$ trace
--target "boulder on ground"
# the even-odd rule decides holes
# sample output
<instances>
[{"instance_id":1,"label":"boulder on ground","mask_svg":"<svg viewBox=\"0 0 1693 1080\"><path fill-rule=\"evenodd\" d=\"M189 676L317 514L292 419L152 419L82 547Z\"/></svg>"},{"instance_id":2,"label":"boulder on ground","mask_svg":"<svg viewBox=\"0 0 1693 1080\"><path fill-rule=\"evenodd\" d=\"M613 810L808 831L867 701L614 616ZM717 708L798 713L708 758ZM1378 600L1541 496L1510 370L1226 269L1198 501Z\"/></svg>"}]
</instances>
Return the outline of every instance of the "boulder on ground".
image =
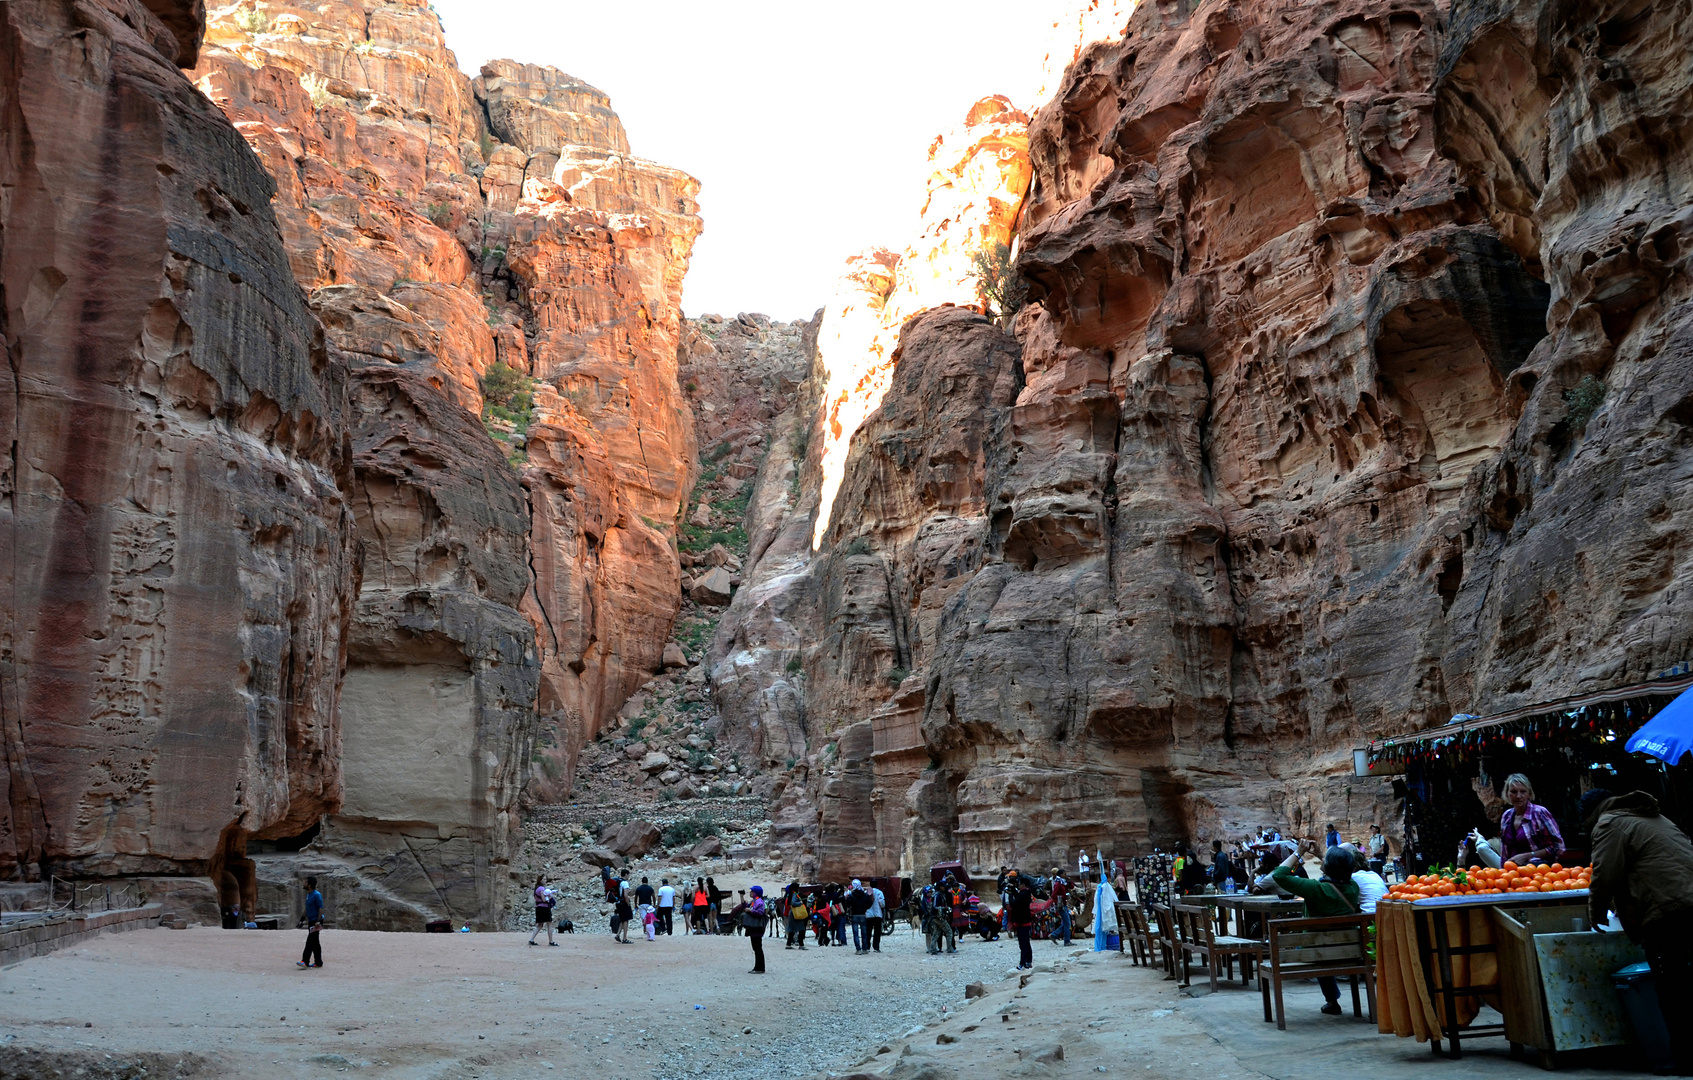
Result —
<instances>
[{"instance_id":1,"label":"boulder on ground","mask_svg":"<svg viewBox=\"0 0 1693 1080\"><path fill-rule=\"evenodd\" d=\"M638 741L629 744L625 747L623 752L626 757L631 760L638 760L644 757L648 750L647 744Z\"/></svg>"},{"instance_id":2,"label":"boulder on ground","mask_svg":"<svg viewBox=\"0 0 1693 1080\"><path fill-rule=\"evenodd\" d=\"M578 857L584 862L594 866L614 866L620 861L617 853L604 846L591 846L578 853Z\"/></svg>"},{"instance_id":3,"label":"boulder on ground","mask_svg":"<svg viewBox=\"0 0 1693 1080\"><path fill-rule=\"evenodd\" d=\"M637 857L647 854L659 841L661 833L656 825L648 821L638 819L633 821L606 827L600 838L600 845L619 855Z\"/></svg>"},{"instance_id":4,"label":"boulder on ground","mask_svg":"<svg viewBox=\"0 0 1693 1080\"><path fill-rule=\"evenodd\" d=\"M966 984L965 991L965 998L968 1000L984 996L985 992L985 988L983 984L979 982Z\"/></svg>"},{"instance_id":5,"label":"boulder on ground","mask_svg":"<svg viewBox=\"0 0 1693 1080\"><path fill-rule=\"evenodd\" d=\"M704 555L702 561L706 564L713 567L725 567L731 571L739 571L742 567L741 561L722 544L717 542Z\"/></svg>"},{"instance_id":6,"label":"boulder on ground","mask_svg":"<svg viewBox=\"0 0 1693 1080\"><path fill-rule=\"evenodd\" d=\"M678 642L670 641L664 647L662 658L662 663L665 668L682 668L687 666L687 660L685 652Z\"/></svg>"},{"instance_id":7,"label":"boulder on ground","mask_svg":"<svg viewBox=\"0 0 1693 1080\"><path fill-rule=\"evenodd\" d=\"M716 836L710 836L703 839L688 849L688 854L698 858L717 857L723 854L723 845L721 839Z\"/></svg>"},{"instance_id":8,"label":"boulder on ground","mask_svg":"<svg viewBox=\"0 0 1693 1080\"><path fill-rule=\"evenodd\" d=\"M689 523L697 527L708 528L711 524L711 514L709 504L701 502L689 519Z\"/></svg>"},{"instance_id":9,"label":"boulder on ground","mask_svg":"<svg viewBox=\"0 0 1693 1080\"><path fill-rule=\"evenodd\" d=\"M650 775L661 773L668 769L672 764L670 757L662 752L656 750L647 753L641 761L640 768Z\"/></svg>"},{"instance_id":10,"label":"boulder on ground","mask_svg":"<svg viewBox=\"0 0 1693 1080\"><path fill-rule=\"evenodd\" d=\"M706 606L726 607L731 601L733 588L730 575L721 567L715 567L696 580L689 592L690 597L697 603Z\"/></svg>"}]
</instances>

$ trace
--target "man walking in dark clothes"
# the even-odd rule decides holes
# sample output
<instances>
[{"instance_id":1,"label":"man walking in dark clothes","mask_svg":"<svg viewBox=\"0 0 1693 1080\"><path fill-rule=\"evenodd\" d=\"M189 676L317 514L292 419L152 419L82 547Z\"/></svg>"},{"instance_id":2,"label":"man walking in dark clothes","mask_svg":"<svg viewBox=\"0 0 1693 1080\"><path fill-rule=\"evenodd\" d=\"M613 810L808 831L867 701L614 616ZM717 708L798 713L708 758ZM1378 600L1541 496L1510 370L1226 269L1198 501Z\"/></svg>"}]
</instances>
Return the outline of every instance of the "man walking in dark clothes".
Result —
<instances>
[{"instance_id":1,"label":"man walking in dark clothes","mask_svg":"<svg viewBox=\"0 0 1693 1080\"><path fill-rule=\"evenodd\" d=\"M305 907L305 923L308 930L308 935L301 959L296 965L301 968L323 967L323 960L319 934L322 928L324 900L317 888L317 878L309 877L305 880L308 891Z\"/></svg>"}]
</instances>

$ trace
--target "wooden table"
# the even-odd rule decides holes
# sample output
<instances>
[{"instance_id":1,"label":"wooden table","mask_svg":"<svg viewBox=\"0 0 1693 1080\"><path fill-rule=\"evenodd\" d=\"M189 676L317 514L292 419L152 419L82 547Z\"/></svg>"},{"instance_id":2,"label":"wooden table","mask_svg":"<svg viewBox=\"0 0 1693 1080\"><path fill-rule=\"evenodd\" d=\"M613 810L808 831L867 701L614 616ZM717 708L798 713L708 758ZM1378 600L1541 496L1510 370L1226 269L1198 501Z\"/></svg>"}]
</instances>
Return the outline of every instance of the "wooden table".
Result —
<instances>
[{"instance_id":1,"label":"wooden table","mask_svg":"<svg viewBox=\"0 0 1693 1080\"><path fill-rule=\"evenodd\" d=\"M1442 1054L1442 1039L1448 1044L1447 1057L1461 1058L1461 1039L1505 1035L1504 1024L1471 1026L1484 997L1499 995L1498 950L1490 909L1501 906L1522 907L1564 903L1587 896L1587 890L1568 890L1552 893L1517 893L1481 896L1449 896L1410 901L1379 900L1377 908L1378 944L1378 979L1384 1004L1378 1014L1378 1029L1384 1032L1429 1039L1433 1053Z\"/></svg>"},{"instance_id":2,"label":"wooden table","mask_svg":"<svg viewBox=\"0 0 1693 1080\"><path fill-rule=\"evenodd\" d=\"M1238 893L1217 895L1210 898L1215 901L1218 912L1219 932L1239 937L1247 937L1266 940L1268 921L1275 918L1302 917L1305 910L1303 900L1275 896ZM1229 912L1233 912L1235 927L1231 932L1228 926Z\"/></svg>"}]
</instances>

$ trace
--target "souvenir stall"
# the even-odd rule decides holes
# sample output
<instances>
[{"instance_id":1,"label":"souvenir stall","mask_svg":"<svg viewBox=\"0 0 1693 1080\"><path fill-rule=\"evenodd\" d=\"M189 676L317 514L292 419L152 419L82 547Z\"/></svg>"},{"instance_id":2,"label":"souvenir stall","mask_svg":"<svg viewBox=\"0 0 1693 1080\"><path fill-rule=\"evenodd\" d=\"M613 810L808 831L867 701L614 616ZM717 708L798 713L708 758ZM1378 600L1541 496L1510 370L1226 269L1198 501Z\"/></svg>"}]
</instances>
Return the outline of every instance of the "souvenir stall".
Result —
<instances>
[{"instance_id":1,"label":"souvenir stall","mask_svg":"<svg viewBox=\"0 0 1693 1080\"><path fill-rule=\"evenodd\" d=\"M1624 934L1590 925L1587 907L1587 839L1576 808L1583 793L1596 787L1619 793L1640 789L1658 796L1667 815L1686 824L1689 765L1672 766L1628 752L1634 734L1693 684L1685 667L1655 680L1483 717L1456 717L1446 726L1373 743L1360 754L1370 775L1397 774L1396 787L1403 799L1410 876L1377 905L1378 1030L1430 1042L1432 1051L1458 1057L1465 1039L1503 1035L1515 1053L1533 1053L1549 1068L1561 1052L1630 1043L1633 1037L1610 976L1644 957ZM1461 840L1473 827L1496 836L1498 822L1484 812L1482 797L1516 772L1531 777L1535 803L1552 811L1565 843L1559 858L1492 867L1457 862Z\"/></svg>"}]
</instances>

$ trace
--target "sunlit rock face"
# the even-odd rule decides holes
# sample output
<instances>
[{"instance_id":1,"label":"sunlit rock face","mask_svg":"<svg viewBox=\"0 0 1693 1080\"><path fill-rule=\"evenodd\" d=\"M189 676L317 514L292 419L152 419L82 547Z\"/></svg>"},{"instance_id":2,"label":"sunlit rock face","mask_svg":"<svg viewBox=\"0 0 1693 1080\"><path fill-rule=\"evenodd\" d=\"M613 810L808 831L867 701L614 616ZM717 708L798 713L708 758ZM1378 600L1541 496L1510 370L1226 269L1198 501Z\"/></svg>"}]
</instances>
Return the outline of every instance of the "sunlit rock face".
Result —
<instances>
[{"instance_id":1,"label":"sunlit rock face","mask_svg":"<svg viewBox=\"0 0 1693 1080\"><path fill-rule=\"evenodd\" d=\"M808 865L831 877L960 855L975 866L1046 863L1081 846L1133 850L1176 838L1239 834L1266 821L1358 833L1395 816L1385 787L1350 777L1350 749L1372 736L1651 676L1689 653L1693 620L1675 601L1693 574L1686 546L1693 379L1687 283L1689 152L1686 12L1599 3L1552 18L1541 5L1357 3L1142 6L1122 34L1086 46L1028 128L1034 177L1019 225L1020 267L1032 290L1011 337L943 308L906 323L885 391L853 433L827 512L804 523L820 545L814 558L777 536L743 590L717 644L720 706L743 708L742 739L795 760L776 820ZM1604 387L1590 417L1573 412L1571 392L1589 375ZM829 475L813 464L803 478L828 493ZM828 380L828 334L813 379ZM785 511L809 513L807 489ZM801 672L769 674L793 655ZM818 403L821 433L835 398Z\"/></svg>"},{"instance_id":2,"label":"sunlit rock face","mask_svg":"<svg viewBox=\"0 0 1693 1080\"><path fill-rule=\"evenodd\" d=\"M0 288L6 360L0 371L0 747L0 877L148 876L158 889L216 917L218 882L225 902L252 900L254 882L243 852L248 840L297 834L340 802L337 699L356 575L352 521L342 487L350 468L344 379L290 271L270 205L274 185L226 118L196 92L177 65L193 65L202 14L193 3L76 4L45 1L0 5L0 190Z\"/></svg>"},{"instance_id":3,"label":"sunlit rock face","mask_svg":"<svg viewBox=\"0 0 1693 1080\"><path fill-rule=\"evenodd\" d=\"M929 149L927 180L915 239L900 253L875 250L852 257L827 307L818 340L818 360L825 374L821 390L824 411L821 429L821 504L812 541L815 549L829 526L852 436L881 402L892 379L892 360L902 322L918 312L945 304L979 304L973 255L996 244L1009 245L1019 206L1030 179L1026 116L997 95L975 103L959 127L938 137Z\"/></svg>"},{"instance_id":4,"label":"sunlit rock face","mask_svg":"<svg viewBox=\"0 0 1693 1080\"><path fill-rule=\"evenodd\" d=\"M494 60L474 80L461 73L425 0L321 0L285 7L238 5L214 11L194 81L228 115L278 181L276 210L295 276L307 290L335 355L354 371L357 521L367 553L382 552L381 573L366 574L349 645L346 808L309 851L343 856L366 896L354 917L365 925L410 929L429 912L487 926L501 897L520 797L554 801L569 793L576 749L657 668L679 604L678 567L670 542L695 461L691 421L677 384L680 284L699 225L692 177L631 156L626 134L603 92L552 68ZM498 442L483 431L481 381L497 361L537 379L535 422L521 442ZM404 746L439 757L446 772L403 785L374 765ZM293 874L305 856L274 856L276 875Z\"/></svg>"}]
</instances>

